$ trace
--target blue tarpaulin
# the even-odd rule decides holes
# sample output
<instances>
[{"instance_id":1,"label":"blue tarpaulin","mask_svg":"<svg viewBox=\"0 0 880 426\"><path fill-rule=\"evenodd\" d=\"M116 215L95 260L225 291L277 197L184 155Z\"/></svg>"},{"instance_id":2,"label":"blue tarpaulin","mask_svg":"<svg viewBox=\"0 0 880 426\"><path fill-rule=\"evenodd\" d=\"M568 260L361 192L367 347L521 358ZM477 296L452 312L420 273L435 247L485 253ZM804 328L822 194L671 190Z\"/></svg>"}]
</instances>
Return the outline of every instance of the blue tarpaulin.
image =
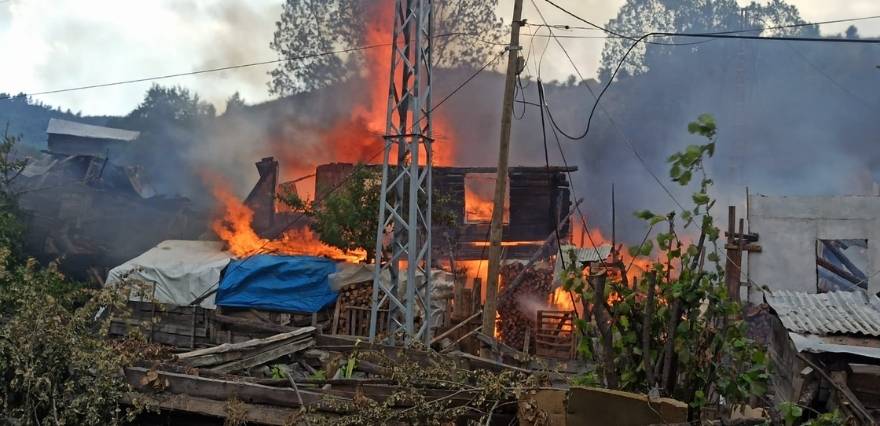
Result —
<instances>
[{"instance_id":1,"label":"blue tarpaulin","mask_svg":"<svg viewBox=\"0 0 880 426\"><path fill-rule=\"evenodd\" d=\"M317 312L334 302L338 294L332 290L328 277L336 271L336 262L324 258L305 256L289 256L257 255L245 259L235 260L228 265L221 280L216 296L216 305L228 307L247 308L292 312Z\"/></svg>"}]
</instances>

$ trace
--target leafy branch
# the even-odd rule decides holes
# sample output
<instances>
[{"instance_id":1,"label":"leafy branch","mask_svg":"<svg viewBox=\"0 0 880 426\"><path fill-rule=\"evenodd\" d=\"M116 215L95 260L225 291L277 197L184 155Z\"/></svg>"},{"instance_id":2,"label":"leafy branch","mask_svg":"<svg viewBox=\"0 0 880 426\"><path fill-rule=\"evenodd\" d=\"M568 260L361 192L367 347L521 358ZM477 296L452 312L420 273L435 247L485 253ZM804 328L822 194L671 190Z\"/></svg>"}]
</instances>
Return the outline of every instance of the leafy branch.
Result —
<instances>
[{"instance_id":1,"label":"leafy branch","mask_svg":"<svg viewBox=\"0 0 880 426\"><path fill-rule=\"evenodd\" d=\"M651 267L630 284L624 277L625 271L612 272L616 265L588 268L568 261L564 287L581 295L586 316L576 322L582 337L578 349L582 357L598 366L596 373L580 380L597 382L611 388L671 396L691 403L694 416L699 416L700 408L710 405L725 409L765 393L768 378L766 354L746 337L744 324L739 318L740 304L728 297L718 244L720 233L710 212L716 201L709 195L713 182L707 175L704 162L715 154L717 127L711 115L704 114L688 125L688 132L707 138L706 144L692 145L668 158L671 179L683 187L695 187L691 197L692 207L683 211L660 214L645 209L634 213L652 229L664 224L667 229L628 250L633 257L652 257ZM687 236L700 235L695 241Z\"/></svg>"}]
</instances>

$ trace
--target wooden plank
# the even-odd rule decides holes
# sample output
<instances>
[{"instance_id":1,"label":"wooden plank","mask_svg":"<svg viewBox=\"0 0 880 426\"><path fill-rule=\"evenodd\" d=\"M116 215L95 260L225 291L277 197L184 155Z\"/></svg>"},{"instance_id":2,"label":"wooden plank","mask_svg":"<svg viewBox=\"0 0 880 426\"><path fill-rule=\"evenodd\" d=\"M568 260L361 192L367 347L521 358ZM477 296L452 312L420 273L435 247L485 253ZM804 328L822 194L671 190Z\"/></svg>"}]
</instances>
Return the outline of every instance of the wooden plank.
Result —
<instances>
[{"instance_id":1,"label":"wooden plank","mask_svg":"<svg viewBox=\"0 0 880 426\"><path fill-rule=\"evenodd\" d=\"M470 364L472 368L478 368L493 371L499 371L508 370L520 372L527 374L533 374L532 370L522 368L503 363L462 352L453 351L449 354L466 360Z\"/></svg>"},{"instance_id":2,"label":"wooden plank","mask_svg":"<svg viewBox=\"0 0 880 426\"><path fill-rule=\"evenodd\" d=\"M172 395L152 395L144 393L134 393L125 399L130 403L139 402L151 407L155 407L161 410L183 412L221 418L227 418L229 401L219 401L180 394ZM268 405L243 403L237 407L244 408L242 420L248 423L283 426L289 424L296 424L291 422L301 416L300 409L277 407Z\"/></svg>"},{"instance_id":3,"label":"wooden plank","mask_svg":"<svg viewBox=\"0 0 880 426\"><path fill-rule=\"evenodd\" d=\"M219 323L248 328L264 331L278 333L283 333L292 331L296 329L295 327L286 326L257 320L241 318L215 313L214 316L214 320Z\"/></svg>"},{"instance_id":4,"label":"wooden plank","mask_svg":"<svg viewBox=\"0 0 880 426\"><path fill-rule=\"evenodd\" d=\"M160 322L152 324L154 332L173 334L184 336L189 339L193 333L192 327L188 325L185 326L181 325L164 323L160 321ZM142 327L144 326L143 322L135 319L125 318L114 318L112 322L129 327ZM207 337L206 329L198 328L195 331L195 337Z\"/></svg>"},{"instance_id":5,"label":"wooden plank","mask_svg":"<svg viewBox=\"0 0 880 426\"><path fill-rule=\"evenodd\" d=\"M434 344L453 333L455 331L464 326L468 323L482 314L482 310L478 311L469 317L463 320L440 335L433 338L430 344Z\"/></svg>"},{"instance_id":6,"label":"wooden plank","mask_svg":"<svg viewBox=\"0 0 880 426\"><path fill-rule=\"evenodd\" d=\"M259 339L253 339L240 343L228 344L224 344L213 347L188 352L176 355L178 359L185 359L213 353L219 353L231 351L247 350L259 347L265 345L286 340L291 338L308 334L314 333L315 327L304 327L291 331L275 335L267 338Z\"/></svg>"},{"instance_id":7,"label":"wooden plank","mask_svg":"<svg viewBox=\"0 0 880 426\"><path fill-rule=\"evenodd\" d=\"M125 371L126 381L136 390L154 393L158 390L165 394L184 394L191 397L204 398L219 401L225 401L234 396L245 403L264 404L282 407L300 408L296 393L293 389L274 387L244 382L237 382L162 371L157 371L157 381L151 382L145 379L149 369L140 367L127 367ZM320 403L325 398L333 398L316 392L300 390L303 404L307 406ZM152 385L158 383L158 389Z\"/></svg>"},{"instance_id":8,"label":"wooden plank","mask_svg":"<svg viewBox=\"0 0 880 426\"><path fill-rule=\"evenodd\" d=\"M286 355L312 347L315 343L315 339L309 339L305 341L299 340L283 344L279 346L258 351L240 360L235 361L212 368L211 371L218 373L227 373L246 369L272 361Z\"/></svg>"},{"instance_id":9,"label":"wooden plank","mask_svg":"<svg viewBox=\"0 0 880 426\"><path fill-rule=\"evenodd\" d=\"M241 352L231 351L229 352L209 354L186 359L180 361L184 364L193 367L207 367L230 362L241 359L245 355Z\"/></svg>"}]
</instances>

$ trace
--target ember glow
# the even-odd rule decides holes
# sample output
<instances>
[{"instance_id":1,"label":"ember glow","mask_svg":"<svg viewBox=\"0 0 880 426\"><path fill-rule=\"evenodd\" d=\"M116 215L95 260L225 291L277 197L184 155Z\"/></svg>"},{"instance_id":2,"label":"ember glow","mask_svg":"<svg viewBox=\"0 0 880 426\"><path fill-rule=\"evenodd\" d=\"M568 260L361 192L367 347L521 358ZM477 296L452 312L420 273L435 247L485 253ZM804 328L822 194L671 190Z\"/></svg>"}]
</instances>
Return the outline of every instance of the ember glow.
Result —
<instances>
[{"instance_id":1,"label":"ember glow","mask_svg":"<svg viewBox=\"0 0 880 426\"><path fill-rule=\"evenodd\" d=\"M652 266L652 261L646 258L634 257L629 254L629 251L618 242L618 256L627 270L627 277L630 283L634 282L646 271L650 270ZM610 245L613 243L610 238L606 238L598 228L592 228L588 235L583 226L574 225L572 231L572 244L578 247L585 248L591 248L595 246ZM613 275L620 272L615 268L608 268L609 275Z\"/></svg>"},{"instance_id":2,"label":"ember glow","mask_svg":"<svg viewBox=\"0 0 880 426\"><path fill-rule=\"evenodd\" d=\"M261 238L252 228L253 211L245 205L224 186L215 183L212 190L215 197L220 203L224 210L222 217L213 221L212 228L221 239L226 242L227 250L235 256L240 258L263 253L269 253L283 255L305 255L322 256L338 260L356 263L362 261L367 257L364 251L346 252L326 245L320 242L308 228L289 230L279 239L271 240Z\"/></svg>"},{"instance_id":3,"label":"ember glow","mask_svg":"<svg viewBox=\"0 0 880 426\"><path fill-rule=\"evenodd\" d=\"M468 223L490 223L494 207L494 196L496 177L494 174L486 173L470 173L465 176L464 188L465 190L465 221ZM503 222L508 224L509 220L509 195L505 197L504 203ZM509 181L507 187L509 193Z\"/></svg>"},{"instance_id":4,"label":"ember glow","mask_svg":"<svg viewBox=\"0 0 880 426\"><path fill-rule=\"evenodd\" d=\"M550 297L550 304L554 309L562 311L575 311L576 308L572 300L572 295L561 286L555 289L553 293Z\"/></svg>"}]
</instances>

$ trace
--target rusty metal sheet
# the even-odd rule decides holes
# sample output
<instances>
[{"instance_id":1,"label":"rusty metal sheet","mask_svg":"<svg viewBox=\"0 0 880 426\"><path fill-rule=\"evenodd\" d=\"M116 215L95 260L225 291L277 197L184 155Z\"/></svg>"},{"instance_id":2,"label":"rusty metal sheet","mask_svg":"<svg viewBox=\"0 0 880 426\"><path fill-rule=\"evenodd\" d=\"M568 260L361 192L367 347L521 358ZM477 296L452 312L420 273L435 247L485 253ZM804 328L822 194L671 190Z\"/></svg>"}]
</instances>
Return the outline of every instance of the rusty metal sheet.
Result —
<instances>
[{"instance_id":1,"label":"rusty metal sheet","mask_svg":"<svg viewBox=\"0 0 880 426\"><path fill-rule=\"evenodd\" d=\"M842 334L853 334L880 337L880 299L861 291L847 292L842 291L814 294L781 290L777 290L766 297L768 303L776 312L786 329L796 333L817 335Z\"/></svg>"}]
</instances>

